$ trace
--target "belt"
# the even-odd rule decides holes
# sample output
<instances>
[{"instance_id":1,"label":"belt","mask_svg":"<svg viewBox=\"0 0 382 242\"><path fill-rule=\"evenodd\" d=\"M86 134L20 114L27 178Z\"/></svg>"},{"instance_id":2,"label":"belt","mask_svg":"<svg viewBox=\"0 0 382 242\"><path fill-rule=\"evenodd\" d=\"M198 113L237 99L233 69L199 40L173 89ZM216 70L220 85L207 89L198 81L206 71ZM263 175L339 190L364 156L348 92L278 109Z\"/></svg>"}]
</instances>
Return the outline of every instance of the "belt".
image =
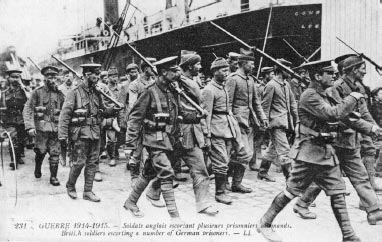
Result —
<instances>
[{"instance_id":1,"label":"belt","mask_svg":"<svg viewBox=\"0 0 382 242\"><path fill-rule=\"evenodd\" d=\"M314 138L317 138L327 134L329 133L321 133L314 130L300 123L298 129L299 133L312 136L314 137L302 139L299 143L298 146L304 141ZM325 154L324 158L327 159L329 159L332 155L332 147L330 144L324 143L325 150Z\"/></svg>"},{"instance_id":2,"label":"belt","mask_svg":"<svg viewBox=\"0 0 382 242\"><path fill-rule=\"evenodd\" d=\"M56 118L54 116L50 116L44 115L43 121L44 120L45 121L58 123L58 116L56 121Z\"/></svg>"},{"instance_id":3,"label":"belt","mask_svg":"<svg viewBox=\"0 0 382 242\"><path fill-rule=\"evenodd\" d=\"M219 111L213 110L212 114L215 115L230 115L230 112L224 111Z\"/></svg>"},{"instance_id":4,"label":"belt","mask_svg":"<svg viewBox=\"0 0 382 242\"><path fill-rule=\"evenodd\" d=\"M86 120L85 124L86 123L88 125L98 125L100 124L100 120L98 118L92 117L87 117Z\"/></svg>"}]
</instances>

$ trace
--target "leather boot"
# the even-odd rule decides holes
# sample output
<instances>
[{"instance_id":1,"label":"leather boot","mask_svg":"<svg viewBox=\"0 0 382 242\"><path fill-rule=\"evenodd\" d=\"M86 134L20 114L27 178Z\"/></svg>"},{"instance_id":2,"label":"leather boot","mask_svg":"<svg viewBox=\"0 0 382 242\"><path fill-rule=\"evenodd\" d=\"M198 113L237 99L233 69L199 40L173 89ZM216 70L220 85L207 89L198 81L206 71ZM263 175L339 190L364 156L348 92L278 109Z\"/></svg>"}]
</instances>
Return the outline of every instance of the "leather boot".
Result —
<instances>
[{"instance_id":1,"label":"leather boot","mask_svg":"<svg viewBox=\"0 0 382 242\"><path fill-rule=\"evenodd\" d=\"M229 162L228 167L228 169L226 177L226 190L231 191L232 191L230 182L229 181L229 177L232 177L233 175L234 170L234 166L232 162Z\"/></svg>"},{"instance_id":2,"label":"leather boot","mask_svg":"<svg viewBox=\"0 0 382 242\"><path fill-rule=\"evenodd\" d=\"M369 225L376 225L378 221L382 221L382 210L378 209L379 210L376 210L368 212L367 218Z\"/></svg>"},{"instance_id":3,"label":"leather boot","mask_svg":"<svg viewBox=\"0 0 382 242\"><path fill-rule=\"evenodd\" d=\"M161 185L162 195L165 201L168 212L171 218L181 217L179 215L179 213L176 205L174 192L173 187L173 181L171 180L161 180Z\"/></svg>"},{"instance_id":4,"label":"leather boot","mask_svg":"<svg viewBox=\"0 0 382 242\"><path fill-rule=\"evenodd\" d=\"M379 180L376 180L375 177L375 167L374 169L375 160L374 156L366 156L363 158L363 162L367 171L369 178L371 184L373 188L377 194L382 194L382 185Z\"/></svg>"},{"instance_id":5,"label":"leather boot","mask_svg":"<svg viewBox=\"0 0 382 242\"><path fill-rule=\"evenodd\" d=\"M58 166L58 164L50 164L50 174L51 172L50 180L50 184L54 186L59 186L60 184L57 178Z\"/></svg>"},{"instance_id":6,"label":"leather boot","mask_svg":"<svg viewBox=\"0 0 382 242\"><path fill-rule=\"evenodd\" d=\"M226 186L226 179L227 181L226 175L222 174L215 173L215 200L218 202L229 205L230 204L232 203L232 198L226 194L225 190Z\"/></svg>"},{"instance_id":7,"label":"leather boot","mask_svg":"<svg viewBox=\"0 0 382 242\"><path fill-rule=\"evenodd\" d=\"M77 197L76 188L75 190L75 185L79 175L80 175L83 167L83 165L79 166L73 165L70 169L68 181L67 181L66 185L68 196L73 199L76 199Z\"/></svg>"},{"instance_id":8,"label":"leather boot","mask_svg":"<svg viewBox=\"0 0 382 242\"><path fill-rule=\"evenodd\" d=\"M275 217L282 211L282 209L292 200L286 196L285 195L283 191L276 196L271 205L267 211L260 220L260 221L257 227L257 231L263 235L268 241L275 242L279 242L283 241L281 239L271 226Z\"/></svg>"},{"instance_id":9,"label":"leather boot","mask_svg":"<svg viewBox=\"0 0 382 242\"><path fill-rule=\"evenodd\" d=\"M134 217L143 217L144 215L139 209L137 205L136 205L141 195L148 185L149 184L149 180L140 175L136 180L135 184L132 188L132 190L124 205L125 209L130 211Z\"/></svg>"},{"instance_id":10,"label":"leather boot","mask_svg":"<svg viewBox=\"0 0 382 242\"><path fill-rule=\"evenodd\" d=\"M310 211L308 207L303 207L297 204L295 204L293 208L294 213L295 213L299 214L301 218L306 219L316 219L317 217L318 216L314 213Z\"/></svg>"},{"instance_id":11,"label":"leather boot","mask_svg":"<svg viewBox=\"0 0 382 242\"><path fill-rule=\"evenodd\" d=\"M346 207L345 196L342 194L339 194L331 196L331 206L334 214L342 232L344 242L360 242L360 240L356 235L350 223L348 212Z\"/></svg>"},{"instance_id":12,"label":"leather boot","mask_svg":"<svg viewBox=\"0 0 382 242\"><path fill-rule=\"evenodd\" d=\"M268 172L272 163L271 161L263 159L261 163L257 177L257 179L262 180L264 180L268 182L275 182L275 179L268 175Z\"/></svg>"},{"instance_id":13,"label":"leather boot","mask_svg":"<svg viewBox=\"0 0 382 242\"><path fill-rule=\"evenodd\" d=\"M132 183L131 186L134 187L134 185L139 177L140 173L140 163L129 163L130 170L131 182Z\"/></svg>"},{"instance_id":14,"label":"leather boot","mask_svg":"<svg viewBox=\"0 0 382 242\"><path fill-rule=\"evenodd\" d=\"M97 196L92 192L93 191L87 192L84 191L83 195L83 199L86 200L88 200L92 202L99 202L102 200Z\"/></svg>"},{"instance_id":15,"label":"leather boot","mask_svg":"<svg viewBox=\"0 0 382 242\"><path fill-rule=\"evenodd\" d=\"M287 163L282 165L281 164L282 171L284 176L286 180L287 181L290 175L291 171L291 163Z\"/></svg>"},{"instance_id":16,"label":"leather boot","mask_svg":"<svg viewBox=\"0 0 382 242\"><path fill-rule=\"evenodd\" d=\"M246 187L241 184L244 176L245 170L245 166L244 166L240 164L235 164L234 172L232 180L232 192L245 193L251 193L252 191L252 189Z\"/></svg>"},{"instance_id":17,"label":"leather boot","mask_svg":"<svg viewBox=\"0 0 382 242\"><path fill-rule=\"evenodd\" d=\"M42 174L41 172L41 168L45 155L46 154L42 154L39 152L38 151L35 155L35 169L34 174L36 178L41 178Z\"/></svg>"}]
</instances>

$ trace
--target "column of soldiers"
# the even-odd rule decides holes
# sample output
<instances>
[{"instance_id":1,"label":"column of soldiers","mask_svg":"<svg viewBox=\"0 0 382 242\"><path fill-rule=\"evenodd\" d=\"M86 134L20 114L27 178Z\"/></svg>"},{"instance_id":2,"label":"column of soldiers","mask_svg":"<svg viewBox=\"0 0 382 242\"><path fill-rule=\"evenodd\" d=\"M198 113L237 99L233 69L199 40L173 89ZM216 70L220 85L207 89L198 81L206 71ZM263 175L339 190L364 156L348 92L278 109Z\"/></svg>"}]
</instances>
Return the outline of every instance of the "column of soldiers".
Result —
<instances>
[{"instance_id":1,"label":"column of soldiers","mask_svg":"<svg viewBox=\"0 0 382 242\"><path fill-rule=\"evenodd\" d=\"M148 57L139 68L136 64L128 64L126 82L119 84L119 71L112 67L106 72L101 72L101 64L81 64L83 77L78 86L72 87L71 73L64 73L64 83L58 87L56 83L58 69L50 65L42 69L45 85L37 88L30 95L22 84L19 70L7 70L9 87L0 93L1 121L6 130L10 132L15 154L11 153L11 167L15 169L24 162L21 156L25 131L35 138L35 177L40 179L42 162L49 152L50 183L55 186L60 185L57 174L60 156L65 148L70 154L70 171L66 185L68 196L77 199L76 180L85 166L85 181L83 199L99 203L100 199L93 191L93 180L101 181L99 163L103 150L107 151L110 166L117 166L118 150L124 144L132 181L132 189L123 207L137 217L145 216L136 204L144 190L149 186L146 197L155 207L166 207L173 221L181 221L174 194L175 179L180 172L182 161L189 169L193 184L197 212L214 216L218 212L209 199L209 175L207 171L205 154L209 154L215 181L215 201L229 205L235 200L226 192L249 193L253 190L242 183L247 166L252 170L258 170L258 179L270 182L276 181L268 173L272 163L279 163L286 181L286 189L276 196L270 207L260 220L257 228L269 241L282 241L272 227L273 219L294 198L299 196L293 210L306 220L318 217L309 208L322 189L330 198L333 211L343 235L343 241L360 241L351 227L345 201L346 190L341 171L349 178L360 199L360 209L366 210L368 223L373 225L382 220L382 207L376 192L381 192L382 188L375 178L376 149L371 136L381 137L380 88L370 94L362 83L366 73L364 60L358 56L344 56L337 59L339 78L331 61L318 61L304 64L296 68L303 81L294 78L278 65L262 68L263 79L259 81L253 74L255 59L253 51L241 49L239 54L230 51L227 59L215 58L210 67L213 78L202 90L196 78L201 68L201 56L192 51L183 51L180 58L170 57L157 61ZM269 138L267 148L262 156L260 167L256 167L256 151L266 134ZM287 66L292 64L282 58L277 61ZM364 101L372 95L376 99L371 103ZM107 95L115 99L120 105L116 105ZM228 182L228 176L232 176L232 184Z\"/></svg>"}]
</instances>

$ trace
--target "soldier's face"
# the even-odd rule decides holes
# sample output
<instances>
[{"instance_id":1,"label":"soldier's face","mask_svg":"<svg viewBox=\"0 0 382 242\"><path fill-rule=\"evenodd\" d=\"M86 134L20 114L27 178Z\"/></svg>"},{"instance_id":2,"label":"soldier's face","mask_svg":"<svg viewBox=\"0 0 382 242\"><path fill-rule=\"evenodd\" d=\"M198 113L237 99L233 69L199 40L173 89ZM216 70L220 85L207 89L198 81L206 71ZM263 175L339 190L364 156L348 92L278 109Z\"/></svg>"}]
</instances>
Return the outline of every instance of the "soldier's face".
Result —
<instances>
[{"instance_id":1,"label":"soldier's face","mask_svg":"<svg viewBox=\"0 0 382 242\"><path fill-rule=\"evenodd\" d=\"M108 76L103 76L101 80L103 82L101 83L107 84L108 82Z\"/></svg>"},{"instance_id":2,"label":"soldier's face","mask_svg":"<svg viewBox=\"0 0 382 242\"><path fill-rule=\"evenodd\" d=\"M181 73L179 69L177 68L171 68L165 72L164 75L164 79L168 81L169 83L175 81L177 81L180 77Z\"/></svg>"},{"instance_id":3,"label":"soldier's face","mask_svg":"<svg viewBox=\"0 0 382 242\"><path fill-rule=\"evenodd\" d=\"M245 73L247 74L252 73L253 70L255 66L254 63L254 61L245 61L243 64L243 68Z\"/></svg>"},{"instance_id":4,"label":"soldier's face","mask_svg":"<svg viewBox=\"0 0 382 242\"><path fill-rule=\"evenodd\" d=\"M131 80L135 80L138 76L139 73L137 69L133 69L128 73L129 75Z\"/></svg>"},{"instance_id":5,"label":"soldier's face","mask_svg":"<svg viewBox=\"0 0 382 242\"><path fill-rule=\"evenodd\" d=\"M214 72L214 76L217 81L222 82L226 81L227 78L229 73L229 67L224 67L226 68L221 68L217 70Z\"/></svg>"},{"instance_id":6,"label":"soldier's face","mask_svg":"<svg viewBox=\"0 0 382 242\"><path fill-rule=\"evenodd\" d=\"M335 79L336 76L334 72L323 72L322 76L320 76L321 80L321 84L323 87L325 89L329 87L333 86Z\"/></svg>"},{"instance_id":7,"label":"soldier's face","mask_svg":"<svg viewBox=\"0 0 382 242\"><path fill-rule=\"evenodd\" d=\"M116 84L118 81L118 75L112 75L108 77L110 78L109 79L112 84Z\"/></svg>"},{"instance_id":8,"label":"soldier's face","mask_svg":"<svg viewBox=\"0 0 382 242\"><path fill-rule=\"evenodd\" d=\"M87 73L88 80L88 84L91 85L95 85L98 81L100 77L100 70L94 70L94 71Z\"/></svg>"},{"instance_id":9,"label":"soldier's face","mask_svg":"<svg viewBox=\"0 0 382 242\"><path fill-rule=\"evenodd\" d=\"M229 63L229 70L232 72L236 72L236 70L237 70L239 66L238 65L238 60L230 60Z\"/></svg>"},{"instance_id":10,"label":"soldier's face","mask_svg":"<svg viewBox=\"0 0 382 242\"><path fill-rule=\"evenodd\" d=\"M66 84L68 85L72 85L72 75L73 74L69 73L65 75L64 78Z\"/></svg>"},{"instance_id":11,"label":"soldier's face","mask_svg":"<svg viewBox=\"0 0 382 242\"><path fill-rule=\"evenodd\" d=\"M57 77L57 75L55 74L47 74L45 77L46 84L48 87L52 87L56 85Z\"/></svg>"},{"instance_id":12,"label":"soldier's face","mask_svg":"<svg viewBox=\"0 0 382 242\"><path fill-rule=\"evenodd\" d=\"M12 74L8 77L10 78L8 79L11 85L14 86L18 86L21 81L21 76L17 74Z\"/></svg>"},{"instance_id":13,"label":"soldier's face","mask_svg":"<svg viewBox=\"0 0 382 242\"><path fill-rule=\"evenodd\" d=\"M364 64L363 63L360 67L354 70L355 75L355 79L359 81L363 81L364 77L367 72L366 71L366 65Z\"/></svg>"},{"instance_id":14,"label":"soldier's face","mask_svg":"<svg viewBox=\"0 0 382 242\"><path fill-rule=\"evenodd\" d=\"M201 64L202 63L198 62L197 63L189 67L191 68L189 69L192 76L198 76L199 74L199 72L201 68Z\"/></svg>"}]
</instances>

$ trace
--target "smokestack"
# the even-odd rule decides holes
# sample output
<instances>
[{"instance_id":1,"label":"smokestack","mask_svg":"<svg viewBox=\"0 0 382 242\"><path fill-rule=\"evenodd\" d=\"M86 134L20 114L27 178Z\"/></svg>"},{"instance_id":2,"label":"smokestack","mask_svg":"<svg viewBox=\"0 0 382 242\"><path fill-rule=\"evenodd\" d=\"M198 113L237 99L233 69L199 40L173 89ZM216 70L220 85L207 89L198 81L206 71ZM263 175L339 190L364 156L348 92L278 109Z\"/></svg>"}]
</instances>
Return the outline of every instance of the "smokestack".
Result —
<instances>
[{"instance_id":1,"label":"smokestack","mask_svg":"<svg viewBox=\"0 0 382 242\"><path fill-rule=\"evenodd\" d=\"M109 22L113 25L117 23L119 17L118 4L118 0L104 0L104 18L105 22Z\"/></svg>"}]
</instances>

